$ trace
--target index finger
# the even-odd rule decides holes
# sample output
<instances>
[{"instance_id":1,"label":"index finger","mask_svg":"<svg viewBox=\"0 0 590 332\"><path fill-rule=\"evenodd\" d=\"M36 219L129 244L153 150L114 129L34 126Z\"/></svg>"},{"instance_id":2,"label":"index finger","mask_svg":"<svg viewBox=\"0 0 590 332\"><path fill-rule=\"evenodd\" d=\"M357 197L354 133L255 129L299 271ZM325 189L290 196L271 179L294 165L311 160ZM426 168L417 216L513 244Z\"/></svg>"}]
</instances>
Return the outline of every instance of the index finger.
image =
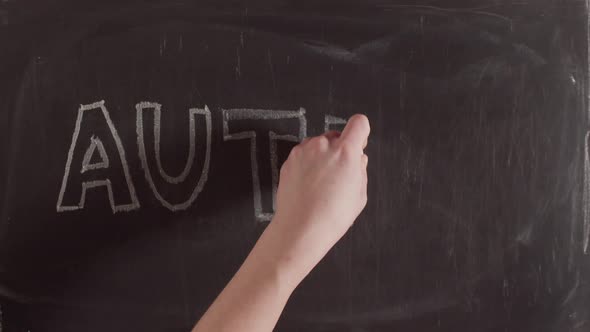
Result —
<instances>
[{"instance_id":1,"label":"index finger","mask_svg":"<svg viewBox=\"0 0 590 332\"><path fill-rule=\"evenodd\" d=\"M348 120L347 124L341 134L340 139L342 143L350 144L355 147L363 149L365 147L370 131L370 126L368 118L362 114L355 114Z\"/></svg>"}]
</instances>

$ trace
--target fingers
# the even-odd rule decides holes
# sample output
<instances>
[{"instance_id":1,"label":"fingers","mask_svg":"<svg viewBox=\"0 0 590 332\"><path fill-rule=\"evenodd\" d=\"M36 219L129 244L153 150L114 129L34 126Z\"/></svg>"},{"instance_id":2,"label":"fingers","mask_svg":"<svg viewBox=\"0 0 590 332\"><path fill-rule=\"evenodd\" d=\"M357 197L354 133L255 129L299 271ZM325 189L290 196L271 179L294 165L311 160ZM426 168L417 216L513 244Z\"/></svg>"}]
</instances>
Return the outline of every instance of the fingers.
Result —
<instances>
[{"instance_id":1,"label":"fingers","mask_svg":"<svg viewBox=\"0 0 590 332\"><path fill-rule=\"evenodd\" d=\"M299 145L303 145L309 141L312 137L305 137L299 144Z\"/></svg>"},{"instance_id":2,"label":"fingers","mask_svg":"<svg viewBox=\"0 0 590 332\"><path fill-rule=\"evenodd\" d=\"M368 178L367 165L368 167L368 156L365 154L363 154L361 158L361 162L362 168L361 166L362 171L363 183L363 187L365 187L367 186Z\"/></svg>"},{"instance_id":3,"label":"fingers","mask_svg":"<svg viewBox=\"0 0 590 332\"><path fill-rule=\"evenodd\" d=\"M325 132L323 135L329 139L331 141L340 137L341 135L342 134L338 131L327 131L329 132Z\"/></svg>"},{"instance_id":4,"label":"fingers","mask_svg":"<svg viewBox=\"0 0 590 332\"><path fill-rule=\"evenodd\" d=\"M349 119L342 133L335 131L328 131L318 137L324 136L330 142L340 142L362 150L367 146L368 138L370 131L370 126L367 116L360 114L356 114ZM301 146L307 145L309 142L317 137L306 137L298 144Z\"/></svg>"},{"instance_id":5,"label":"fingers","mask_svg":"<svg viewBox=\"0 0 590 332\"><path fill-rule=\"evenodd\" d=\"M363 205L366 205L367 201L368 179L367 169L368 161L368 156L364 153L361 158L362 168L362 179L361 192L361 196L363 203Z\"/></svg>"},{"instance_id":6,"label":"fingers","mask_svg":"<svg viewBox=\"0 0 590 332\"><path fill-rule=\"evenodd\" d=\"M323 136L327 138L330 142L340 137L340 135L341 135L339 131L329 131L319 136ZM304 145L308 143L308 142L316 137L313 136L312 136L304 138L299 144L302 145Z\"/></svg>"},{"instance_id":7,"label":"fingers","mask_svg":"<svg viewBox=\"0 0 590 332\"><path fill-rule=\"evenodd\" d=\"M367 143L368 138L370 131L370 126L368 118L364 115L360 114L356 114L349 119L347 124L340 136L340 141L345 144L349 144L355 148L364 149Z\"/></svg>"}]
</instances>

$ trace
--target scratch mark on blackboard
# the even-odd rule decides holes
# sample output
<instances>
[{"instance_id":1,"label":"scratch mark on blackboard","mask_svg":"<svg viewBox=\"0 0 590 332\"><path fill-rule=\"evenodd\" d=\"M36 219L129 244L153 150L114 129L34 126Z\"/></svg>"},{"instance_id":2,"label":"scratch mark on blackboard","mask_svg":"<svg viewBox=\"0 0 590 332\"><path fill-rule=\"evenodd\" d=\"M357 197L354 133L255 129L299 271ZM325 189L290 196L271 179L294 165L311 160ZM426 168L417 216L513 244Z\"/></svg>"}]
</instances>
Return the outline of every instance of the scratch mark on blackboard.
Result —
<instances>
[{"instance_id":1,"label":"scratch mark on blackboard","mask_svg":"<svg viewBox=\"0 0 590 332\"><path fill-rule=\"evenodd\" d=\"M491 12L482 10L487 9L492 7L490 6L481 7L473 8L445 8L433 6L425 5L382 5L386 9L420 9L433 11L438 12L442 12L454 14L467 14L487 16L497 18L506 21L512 25L512 20L508 17L504 16Z\"/></svg>"},{"instance_id":2,"label":"scratch mark on blackboard","mask_svg":"<svg viewBox=\"0 0 590 332\"><path fill-rule=\"evenodd\" d=\"M387 36L364 43L359 46L353 50L352 58L372 59L376 59L385 57L392 44L396 41L399 37L395 35L387 35Z\"/></svg>"},{"instance_id":3,"label":"scratch mark on blackboard","mask_svg":"<svg viewBox=\"0 0 590 332\"><path fill-rule=\"evenodd\" d=\"M515 54L519 55L524 59L525 59L529 60L532 64L536 66L543 65L547 64L547 60L540 55L539 53L527 46L522 44L518 44L514 43L516 44L512 44L512 47L515 53Z\"/></svg>"},{"instance_id":4,"label":"scratch mark on blackboard","mask_svg":"<svg viewBox=\"0 0 590 332\"><path fill-rule=\"evenodd\" d=\"M241 75L241 61L239 48L236 48L236 52L237 60L236 66L235 68L236 76L238 79Z\"/></svg>"},{"instance_id":5,"label":"scratch mark on blackboard","mask_svg":"<svg viewBox=\"0 0 590 332\"><path fill-rule=\"evenodd\" d=\"M583 234L584 238L583 249L584 253L588 255L588 251L590 239L590 162L588 140L589 139L590 131L588 131L585 137L584 148L584 153L585 157L584 164L584 171L583 175L584 179L583 198L582 200L583 204ZM590 63L590 0L586 0L586 5L587 19L586 23L587 33L587 63ZM586 92L587 94L587 125L590 123L590 87ZM588 73L587 80L590 81L590 68L588 68Z\"/></svg>"},{"instance_id":6,"label":"scratch mark on blackboard","mask_svg":"<svg viewBox=\"0 0 590 332\"><path fill-rule=\"evenodd\" d=\"M159 49L159 53L161 57L162 56L165 49L166 49L167 38L165 35L164 37L160 39Z\"/></svg>"},{"instance_id":7,"label":"scratch mark on blackboard","mask_svg":"<svg viewBox=\"0 0 590 332\"><path fill-rule=\"evenodd\" d=\"M51 302L51 299L45 298L33 298L27 295L20 293L19 293L0 284L0 297L7 299L13 302L20 303L30 303L36 301L40 302L41 301L47 302L47 303Z\"/></svg>"},{"instance_id":8,"label":"scratch mark on blackboard","mask_svg":"<svg viewBox=\"0 0 590 332\"><path fill-rule=\"evenodd\" d=\"M588 254L589 245L590 239L590 165L589 146L588 141L590 137L590 130L585 137L584 152L585 156L584 167L584 172L583 205L583 227L584 243L583 245L584 249L584 253Z\"/></svg>"},{"instance_id":9,"label":"scratch mark on blackboard","mask_svg":"<svg viewBox=\"0 0 590 332\"><path fill-rule=\"evenodd\" d=\"M476 86L481 86L482 79L483 79L486 72L491 62L492 61L488 59L485 64L482 68L482 69L477 80L477 82Z\"/></svg>"},{"instance_id":10,"label":"scratch mark on blackboard","mask_svg":"<svg viewBox=\"0 0 590 332\"><path fill-rule=\"evenodd\" d=\"M586 9L587 13L586 17L587 19L586 23L587 27L587 62L590 63L590 0L586 0ZM588 107L587 114L587 122L589 122L590 124L590 86L586 92L587 94L587 103ZM590 66L588 69L587 78L590 79Z\"/></svg>"},{"instance_id":11,"label":"scratch mark on blackboard","mask_svg":"<svg viewBox=\"0 0 590 332\"><path fill-rule=\"evenodd\" d=\"M421 35L424 35L424 19L425 21L424 15L421 15L420 18L420 29Z\"/></svg>"},{"instance_id":12,"label":"scratch mark on blackboard","mask_svg":"<svg viewBox=\"0 0 590 332\"><path fill-rule=\"evenodd\" d=\"M267 58L270 72L273 86L273 87L276 93L277 91L277 85L275 76L274 69L272 62L272 55L270 49L267 52Z\"/></svg>"},{"instance_id":13,"label":"scratch mark on blackboard","mask_svg":"<svg viewBox=\"0 0 590 332\"><path fill-rule=\"evenodd\" d=\"M516 241L527 246L531 244L533 229L533 225L534 223L530 222L532 223L529 223L525 226L522 229L518 234L516 238Z\"/></svg>"},{"instance_id":14,"label":"scratch mark on blackboard","mask_svg":"<svg viewBox=\"0 0 590 332\"><path fill-rule=\"evenodd\" d=\"M303 47L310 50L317 54L329 57L338 61L354 63L360 61L354 53L335 45L331 45L326 43L322 43L315 41L308 41L303 43Z\"/></svg>"},{"instance_id":15,"label":"scratch mark on blackboard","mask_svg":"<svg viewBox=\"0 0 590 332\"><path fill-rule=\"evenodd\" d=\"M454 300L447 300L440 298L433 298L413 301L389 307L385 307L370 311L351 313L345 315L331 314L323 314L311 315L307 317L302 317L301 320L309 322L329 324L338 324L355 325L370 324L396 321L405 319L409 319L434 312L438 312L443 309L455 306L458 303Z\"/></svg>"},{"instance_id":16,"label":"scratch mark on blackboard","mask_svg":"<svg viewBox=\"0 0 590 332\"><path fill-rule=\"evenodd\" d=\"M404 71L402 70L400 73L399 92L399 104L400 110L403 110L405 105L405 101L404 99L406 80L406 75Z\"/></svg>"},{"instance_id":17,"label":"scratch mark on blackboard","mask_svg":"<svg viewBox=\"0 0 590 332\"><path fill-rule=\"evenodd\" d=\"M567 294L567 295L561 303L561 307L566 305L574 299L578 293L578 292L580 285L580 273L579 270L576 274L575 278L575 282Z\"/></svg>"}]
</instances>

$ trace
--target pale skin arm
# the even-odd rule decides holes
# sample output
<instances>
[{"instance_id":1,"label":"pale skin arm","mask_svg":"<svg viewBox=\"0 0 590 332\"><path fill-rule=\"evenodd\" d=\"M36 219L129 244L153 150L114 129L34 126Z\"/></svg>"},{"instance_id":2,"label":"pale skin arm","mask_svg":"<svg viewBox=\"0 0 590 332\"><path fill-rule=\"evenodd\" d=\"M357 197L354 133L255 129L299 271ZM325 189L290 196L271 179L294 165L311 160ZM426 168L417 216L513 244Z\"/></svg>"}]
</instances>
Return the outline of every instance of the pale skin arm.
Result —
<instances>
[{"instance_id":1,"label":"pale skin arm","mask_svg":"<svg viewBox=\"0 0 590 332\"><path fill-rule=\"evenodd\" d=\"M307 139L293 149L281 169L277 198L277 209L274 217L238 271L193 329L193 332L265 332L273 330L291 294L297 286L346 232L366 205L367 197L367 157L363 152L370 130L368 119L363 115L352 116L342 133L330 132L320 136Z\"/></svg>"}]
</instances>

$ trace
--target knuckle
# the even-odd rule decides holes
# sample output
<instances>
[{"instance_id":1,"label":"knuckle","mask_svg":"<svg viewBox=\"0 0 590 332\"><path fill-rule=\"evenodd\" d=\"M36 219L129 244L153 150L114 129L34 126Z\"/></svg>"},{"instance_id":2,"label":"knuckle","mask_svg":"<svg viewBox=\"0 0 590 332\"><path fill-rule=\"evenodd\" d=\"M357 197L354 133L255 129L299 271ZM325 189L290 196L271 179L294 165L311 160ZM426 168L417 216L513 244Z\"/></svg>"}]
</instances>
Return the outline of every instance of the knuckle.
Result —
<instances>
[{"instance_id":1,"label":"knuckle","mask_svg":"<svg viewBox=\"0 0 590 332\"><path fill-rule=\"evenodd\" d=\"M306 147L308 149L311 151L315 152L322 151L326 150L329 144L329 142L327 138L323 136L319 136L310 139Z\"/></svg>"},{"instance_id":2,"label":"knuckle","mask_svg":"<svg viewBox=\"0 0 590 332\"><path fill-rule=\"evenodd\" d=\"M316 146L318 142L317 139L317 137L313 137L312 139L311 137L308 143L309 146L312 147Z\"/></svg>"},{"instance_id":3,"label":"knuckle","mask_svg":"<svg viewBox=\"0 0 590 332\"><path fill-rule=\"evenodd\" d=\"M290 153L290 156L298 156L300 154L302 149L302 145L300 144L293 147Z\"/></svg>"},{"instance_id":4,"label":"knuckle","mask_svg":"<svg viewBox=\"0 0 590 332\"><path fill-rule=\"evenodd\" d=\"M356 152L354 148L351 145L347 144L343 144L339 146L339 148L340 156L345 160L351 160L355 154Z\"/></svg>"}]
</instances>

